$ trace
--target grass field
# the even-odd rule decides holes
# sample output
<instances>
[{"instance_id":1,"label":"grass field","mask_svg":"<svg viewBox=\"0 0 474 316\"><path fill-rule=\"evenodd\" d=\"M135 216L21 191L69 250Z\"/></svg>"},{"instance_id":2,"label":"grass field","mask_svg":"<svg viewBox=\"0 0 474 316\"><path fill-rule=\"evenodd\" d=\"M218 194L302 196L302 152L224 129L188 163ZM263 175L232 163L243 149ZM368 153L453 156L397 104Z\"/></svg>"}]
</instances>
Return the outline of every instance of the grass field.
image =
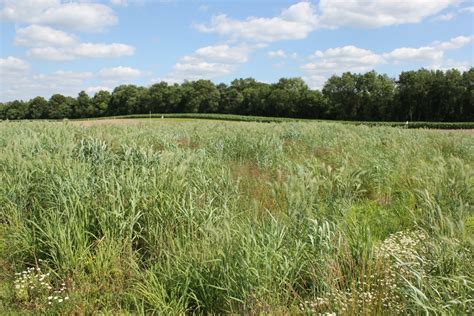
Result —
<instances>
[{"instance_id":1,"label":"grass field","mask_svg":"<svg viewBox=\"0 0 474 316\"><path fill-rule=\"evenodd\" d=\"M171 121L167 124L154 120L130 125L85 125L71 122L0 122L0 313L118 313L151 314L207 313L282 314L306 313L347 315L360 314L469 314L474 312L474 172L474 137L466 133L348 125L335 123L299 122L268 123L205 121Z\"/></svg>"},{"instance_id":2,"label":"grass field","mask_svg":"<svg viewBox=\"0 0 474 316\"><path fill-rule=\"evenodd\" d=\"M269 123L282 122L308 122L331 123L337 123L355 125L375 126L396 127L401 127L411 129L419 129L423 128L428 129L448 129L452 130L457 129L474 129L474 122L424 122L420 121L410 122L397 122L375 121L339 121L323 120L303 119L283 117L275 117L255 116L228 114L204 113L168 113L166 114L142 114L115 116L86 119L78 119L78 121L88 121L125 119L129 120L136 119L161 119L163 118L169 120L207 120L230 121L253 122Z\"/></svg>"}]
</instances>

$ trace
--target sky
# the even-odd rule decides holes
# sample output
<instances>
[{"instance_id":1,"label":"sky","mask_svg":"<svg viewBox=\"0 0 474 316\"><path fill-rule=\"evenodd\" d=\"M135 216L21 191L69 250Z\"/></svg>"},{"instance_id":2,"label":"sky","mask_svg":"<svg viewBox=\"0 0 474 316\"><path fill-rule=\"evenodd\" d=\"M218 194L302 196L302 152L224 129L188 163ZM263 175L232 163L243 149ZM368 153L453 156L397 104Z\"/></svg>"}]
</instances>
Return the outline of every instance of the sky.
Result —
<instances>
[{"instance_id":1,"label":"sky","mask_svg":"<svg viewBox=\"0 0 474 316\"><path fill-rule=\"evenodd\" d=\"M201 79L230 83L233 79L251 77L264 82L275 82L282 77L302 77L311 88L320 89L328 77L348 71L355 72L377 71L396 78L400 72L422 68L447 70L455 67L462 71L471 68L474 62L474 0L321 0L317 1L257 0L186 1L182 0L114 0L93 1L39 0L0 0L0 102L18 99L27 100L38 95L48 98L54 93L75 96L83 89L91 95L100 90L110 90L121 84L133 84L148 86L161 81L172 83Z\"/></svg>"}]
</instances>

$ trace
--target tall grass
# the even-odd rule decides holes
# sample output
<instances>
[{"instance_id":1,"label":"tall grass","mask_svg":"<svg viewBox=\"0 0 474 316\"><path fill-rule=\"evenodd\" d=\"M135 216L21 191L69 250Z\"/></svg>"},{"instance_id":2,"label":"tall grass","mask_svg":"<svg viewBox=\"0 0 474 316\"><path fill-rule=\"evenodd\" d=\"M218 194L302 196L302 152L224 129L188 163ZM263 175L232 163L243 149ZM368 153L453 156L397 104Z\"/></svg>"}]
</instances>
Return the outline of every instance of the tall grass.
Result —
<instances>
[{"instance_id":1,"label":"tall grass","mask_svg":"<svg viewBox=\"0 0 474 316\"><path fill-rule=\"evenodd\" d=\"M474 179L473 175L474 139L469 135L324 123L289 122L285 123L197 122L163 125L153 121L141 126L106 126L84 127L63 123L0 122L0 236L2 257L0 310L70 313L112 313L129 312L141 314L218 313L298 313L376 314L423 313L472 314L474 291L473 228ZM30 277L44 280L41 295L33 283L24 291L15 274L32 267L42 269ZM64 288L69 300L50 304L58 288Z\"/></svg>"}]
</instances>

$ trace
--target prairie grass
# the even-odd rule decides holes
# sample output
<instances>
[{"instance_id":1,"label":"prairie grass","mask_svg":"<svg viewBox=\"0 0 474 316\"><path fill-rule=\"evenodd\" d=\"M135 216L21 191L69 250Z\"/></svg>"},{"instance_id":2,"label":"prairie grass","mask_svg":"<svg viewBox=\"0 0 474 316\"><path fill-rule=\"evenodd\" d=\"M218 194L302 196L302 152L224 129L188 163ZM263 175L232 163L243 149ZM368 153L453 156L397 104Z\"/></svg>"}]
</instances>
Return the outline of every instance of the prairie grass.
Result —
<instances>
[{"instance_id":1,"label":"prairie grass","mask_svg":"<svg viewBox=\"0 0 474 316\"><path fill-rule=\"evenodd\" d=\"M0 122L0 312L176 314L190 313L289 314L298 313L335 314L470 314L474 305L474 212L474 137L433 131L307 122L262 123L242 122L181 122L162 124L153 121L139 126L83 126L55 122ZM21 281L29 287L17 288Z\"/></svg>"}]
</instances>

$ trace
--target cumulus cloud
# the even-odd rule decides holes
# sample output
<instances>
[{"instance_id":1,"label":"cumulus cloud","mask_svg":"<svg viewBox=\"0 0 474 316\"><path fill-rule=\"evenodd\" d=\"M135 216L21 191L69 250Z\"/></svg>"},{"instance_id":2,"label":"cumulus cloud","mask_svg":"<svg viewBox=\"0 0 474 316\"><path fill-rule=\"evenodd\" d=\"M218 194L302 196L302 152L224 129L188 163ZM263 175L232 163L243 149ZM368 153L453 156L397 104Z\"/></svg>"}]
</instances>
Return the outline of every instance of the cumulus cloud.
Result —
<instances>
[{"instance_id":1,"label":"cumulus cloud","mask_svg":"<svg viewBox=\"0 0 474 316\"><path fill-rule=\"evenodd\" d=\"M451 20L456 16L456 15L452 12L448 13L439 15L434 18L435 21L441 21L443 22Z\"/></svg>"},{"instance_id":2,"label":"cumulus cloud","mask_svg":"<svg viewBox=\"0 0 474 316\"><path fill-rule=\"evenodd\" d=\"M247 61L249 53L251 48L247 46L236 46L232 47L226 44L222 45L207 46L200 48L195 51L194 56L187 56L183 58L183 60L196 58L199 59L203 59L211 62L232 63L243 63Z\"/></svg>"},{"instance_id":3,"label":"cumulus cloud","mask_svg":"<svg viewBox=\"0 0 474 316\"><path fill-rule=\"evenodd\" d=\"M28 56L39 59L54 61L67 61L79 58L114 58L133 55L135 50L133 46L120 43L81 43L77 37L69 33L47 26L34 24L26 27L17 29L14 41L16 45L31 47L27 52Z\"/></svg>"},{"instance_id":4,"label":"cumulus cloud","mask_svg":"<svg viewBox=\"0 0 474 316\"><path fill-rule=\"evenodd\" d=\"M112 5L121 6L126 6L128 5L128 1L126 0L110 0L110 2Z\"/></svg>"},{"instance_id":5,"label":"cumulus cloud","mask_svg":"<svg viewBox=\"0 0 474 316\"><path fill-rule=\"evenodd\" d=\"M77 43L77 39L73 36L65 32L51 28L52 27L37 25L30 25L30 26L23 28L16 29L15 44L23 46L35 46L39 47L50 46L69 46L73 45Z\"/></svg>"},{"instance_id":6,"label":"cumulus cloud","mask_svg":"<svg viewBox=\"0 0 474 316\"><path fill-rule=\"evenodd\" d=\"M427 66L428 69L439 70L446 71L454 68L459 70L460 71L467 71L472 65L469 64L469 62L461 61L457 61L450 59L446 59L448 60L443 60L439 61Z\"/></svg>"},{"instance_id":7,"label":"cumulus cloud","mask_svg":"<svg viewBox=\"0 0 474 316\"><path fill-rule=\"evenodd\" d=\"M280 40L301 39L306 38L308 34L316 28L317 24L317 19L314 6L308 2L300 2L282 10L278 16L270 18L254 17L250 17L244 20L239 20L230 18L223 14L214 16L209 25L201 24L196 25L197 29L202 32L213 33L229 36L235 39L241 39L260 42L271 42Z\"/></svg>"},{"instance_id":8,"label":"cumulus cloud","mask_svg":"<svg viewBox=\"0 0 474 316\"><path fill-rule=\"evenodd\" d=\"M84 91L90 95L92 95L100 91L107 91L111 92L112 90L111 88L103 86L93 86L86 88Z\"/></svg>"},{"instance_id":9,"label":"cumulus cloud","mask_svg":"<svg viewBox=\"0 0 474 316\"><path fill-rule=\"evenodd\" d=\"M435 60L439 60L443 58L444 52L433 47L425 46L427 47L412 48L408 47L398 48L388 53L383 54L384 57L395 62L406 61L418 61Z\"/></svg>"},{"instance_id":10,"label":"cumulus cloud","mask_svg":"<svg viewBox=\"0 0 474 316\"><path fill-rule=\"evenodd\" d=\"M372 70L379 66L384 64L417 63L431 69L442 69L444 70L454 68L464 70L468 68L468 63L464 62L458 62L444 58L445 51L450 50L458 49L472 42L474 36L459 36L443 42L439 41L434 42L429 45L415 48L413 47L405 47L397 48L389 52L381 53L376 53L370 50L350 45L341 47L331 48L324 51L317 50L310 56L311 62L302 65L301 68L305 74L304 79L310 87L316 88L320 88L329 76L347 71L356 72L364 72Z\"/></svg>"},{"instance_id":11,"label":"cumulus cloud","mask_svg":"<svg viewBox=\"0 0 474 316\"><path fill-rule=\"evenodd\" d=\"M460 9L460 12L465 13L474 13L474 6L468 6L470 7L465 7Z\"/></svg>"},{"instance_id":12,"label":"cumulus cloud","mask_svg":"<svg viewBox=\"0 0 474 316\"><path fill-rule=\"evenodd\" d=\"M337 1L327 0L320 0L318 7L320 14L320 22L322 26L331 27L351 26L354 27L366 27L371 28L411 23L416 23L420 22L425 18L439 13L445 9L460 2L459 0L414 0L406 1L392 0L376 1L354 0Z\"/></svg>"},{"instance_id":13,"label":"cumulus cloud","mask_svg":"<svg viewBox=\"0 0 474 316\"><path fill-rule=\"evenodd\" d=\"M38 95L48 97L56 93L60 93L65 95L74 96L82 89L87 80L92 79L93 73L89 72L83 72L63 71L61 70L46 74L32 74L27 71L22 77L2 73L2 80L6 79L4 84L2 83L0 90L0 101L7 101L15 99L21 99L26 100Z\"/></svg>"},{"instance_id":14,"label":"cumulus cloud","mask_svg":"<svg viewBox=\"0 0 474 316\"><path fill-rule=\"evenodd\" d=\"M435 42L433 46L439 49L444 50L458 49L472 42L474 38L474 36L458 36L446 42Z\"/></svg>"},{"instance_id":15,"label":"cumulus cloud","mask_svg":"<svg viewBox=\"0 0 474 316\"><path fill-rule=\"evenodd\" d=\"M211 79L222 76L230 74L236 70L236 65L232 64L213 63L202 61L198 61L194 62L188 63L183 63L179 62L174 65L172 70L170 74L162 78L162 80L172 83L177 83L186 80Z\"/></svg>"},{"instance_id":16,"label":"cumulus cloud","mask_svg":"<svg viewBox=\"0 0 474 316\"><path fill-rule=\"evenodd\" d=\"M306 64L301 68L304 70L317 70L322 73L336 73L349 70L356 72L362 72L370 70L376 66L385 62L383 57L369 50L360 48L350 45L342 47L331 48L324 51L317 50L311 57L314 61Z\"/></svg>"},{"instance_id":17,"label":"cumulus cloud","mask_svg":"<svg viewBox=\"0 0 474 316\"><path fill-rule=\"evenodd\" d=\"M17 23L37 24L57 26L74 30L92 32L102 31L107 27L117 24L118 19L111 8L105 5L101 4L85 2L62 2L59 0L3 0L4 5L0 13L0 15L3 19Z\"/></svg>"},{"instance_id":18,"label":"cumulus cloud","mask_svg":"<svg viewBox=\"0 0 474 316\"><path fill-rule=\"evenodd\" d=\"M442 42L437 41L428 46L421 47L417 48L412 48L408 47L398 48L390 52L383 54L385 58L394 62L411 61L429 61L439 63L443 58L446 50L451 50L458 49L468 44L473 41L473 36L459 36L454 38L453 38L448 41Z\"/></svg>"},{"instance_id":19,"label":"cumulus cloud","mask_svg":"<svg viewBox=\"0 0 474 316\"><path fill-rule=\"evenodd\" d=\"M336 1L330 0L320 0L318 4L314 4L304 1L294 4L283 10L279 15L272 17L249 17L243 20L231 18L224 14L213 16L210 23L194 25L200 32L215 33L235 39L262 42L272 42L282 40L292 40L303 39L316 29L323 28L353 27L372 28L411 23L421 22L424 18L435 15L452 6L458 4L461 0L413 0L407 1L391 0L377 1L355 0Z\"/></svg>"},{"instance_id":20,"label":"cumulus cloud","mask_svg":"<svg viewBox=\"0 0 474 316\"><path fill-rule=\"evenodd\" d=\"M35 58L53 61L67 61L79 58L115 58L125 56L130 56L134 54L135 48L129 45L116 43L109 44L101 43L82 43L71 47L41 47L33 48L28 51L28 56Z\"/></svg>"},{"instance_id":21,"label":"cumulus cloud","mask_svg":"<svg viewBox=\"0 0 474 316\"><path fill-rule=\"evenodd\" d=\"M197 49L193 54L182 57L173 67L171 72L161 80L164 80L173 83L185 80L210 79L230 74L236 70L240 64L245 63L248 59L249 54L255 49L261 46L250 46L246 45L234 46L230 46L226 44L208 46Z\"/></svg>"},{"instance_id":22,"label":"cumulus cloud","mask_svg":"<svg viewBox=\"0 0 474 316\"><path fill-rule=\"evenodd\" d=\"M307 84L310 88L315 89L322 89L322 88L329 77L323 75L309 74L302 77L302 78Z\"/></svg>"},{"instance_id":23,"label":"cumulus cloud","mask_svg":"<svg viewBox=\"0 0 474 316\"><path fill-rule=\"evenodd\" d=\"M25 61L19 58L14 57L10 56L6 58L0 58L0 79L7 81L9 78L14 77L21 76L27 73L30 69L30 65Z\"/></svg>"},{"instance_id":24,"label":"cumulus cloud","mask_svg":"<svg viewBox=\"0 0 474 316\"><path fill-rule=\"evenodd\" d=\"M5 58L0 58L0 101L10 101L14 99L19 99L26 100L39 95L49 98L52 94L58 93L69 96L76 96L79 91L84 90L91 94L101 90L111 91L113 89L110 88L122 83L128 83L144 74L139 70L129 67L121 66L110 68L104 68L96 73L87 71L72 71L60 70L49 73L36 73L32 72L28 63L21 59L12 56ZM94 80L96 85L90 85ZM98 84L96 79L100 79Z\"/></svg>"},{"instance_id":25,"label":"cumulus cloud","mask_svg":"<svg viewBox=\"0 0 474 316\"><path fill-rule=\"evenodd\" d=\"M280 49L279 50L273 51L269 51L267 54L268 57L271 58L287 58L287 56L286 52Z\"/></svg>"},{"instance_id":26,"label":"cumulus cloud","mask_svg":"<svg viewBox=\"0 0 474 316\"><path fill-rule=\"evenodd\" d=\"M119 66L118 67L108 68L104 68L100 70L99 75L104 78L117 80L120 79L135 79L141 76L142 74L140 70L131 67Z\"/></svg>"}]
</instances>

